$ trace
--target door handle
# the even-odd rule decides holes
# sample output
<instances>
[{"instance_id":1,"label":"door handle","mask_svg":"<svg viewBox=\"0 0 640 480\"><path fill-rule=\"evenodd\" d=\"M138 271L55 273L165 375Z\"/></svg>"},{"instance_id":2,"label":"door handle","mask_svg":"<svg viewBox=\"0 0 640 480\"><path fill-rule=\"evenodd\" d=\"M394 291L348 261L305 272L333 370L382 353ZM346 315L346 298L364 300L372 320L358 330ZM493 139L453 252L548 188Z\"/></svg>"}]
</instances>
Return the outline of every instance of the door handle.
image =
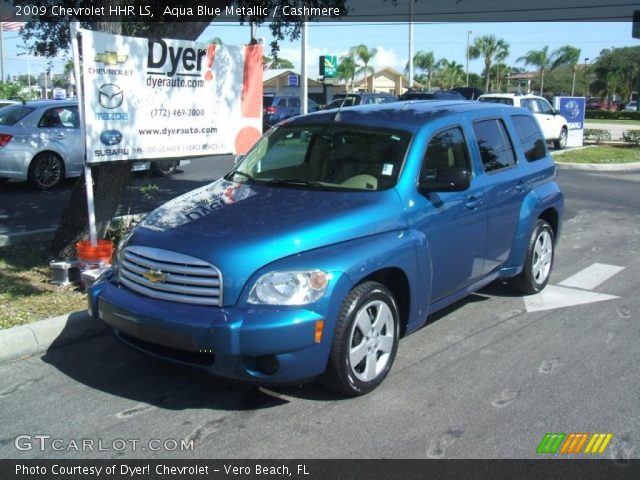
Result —
<instances>
[{"instance_id":1,"label":"door handle","mask_svg":"<svg viewBox=\"0 0 640 480\"><path fill-rule=\"evenodd\" d=\"M515 187L515 189L519 192L523 192L527 190L528 188L528 186L526 182L520 181Z\"/></svg>"},{"instance_id":2,"label":"door handle","mask_svg":"<svg viewBox=\"0 0 640 480\"><path fill-rule=\"evenodd\" d=\"M61 140L65 138L65 137L64 133L60 133L55 136L56 139L60 139Z\"/></svg>"},{"instance_id":3,"label":"door handle","mask_svg":"<svg viewBox=\"0 0 640 480\"><path fill-rule=\"evenodd\" d=\"M467 198L466 207L471 210L475 210L479 208L482 204L482 199L477 197L472 196Z\"/></svg>"}]
</instances>

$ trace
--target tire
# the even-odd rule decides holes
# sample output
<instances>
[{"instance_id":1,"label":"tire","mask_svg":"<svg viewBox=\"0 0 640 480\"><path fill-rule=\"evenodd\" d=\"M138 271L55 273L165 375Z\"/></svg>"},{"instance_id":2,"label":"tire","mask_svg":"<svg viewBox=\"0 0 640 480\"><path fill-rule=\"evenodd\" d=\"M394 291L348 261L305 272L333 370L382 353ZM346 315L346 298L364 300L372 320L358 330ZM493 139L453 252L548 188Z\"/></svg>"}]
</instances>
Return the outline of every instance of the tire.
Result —
<instances>
[{"instance_id":1,"label":"tire","mask_svg":"<svg viewBox=\"0 0 640 480\"><path fill-rule=\"evenodd\" d=\"M347 296L342 305L336 325L327 371L319 380L324 386L348 396L357 396L366 394L381 384L391 368L397 351L399 338L399 315L397 306L392 294L384 285L376 282L366 282L354 288Z\"/></svg>"},{"instance_id":2,"label":"tire","mask_svg":"<svg viewBox=\"0 0 640 480\"><path fill-rule=\"evenodd\" d=\"M178 160L160 160L152 162L152 169L153 173L159 176L166 177L171 176L177 170L178 164Z\"/></svg>"},{"instance_id":3,"label":"tire","mask_svg":"<svg viewBox=\"0 0 640 480\"><path fill-rule=\"evenodd\" d=\"M554 141L554 145L555 149L560 150L566 148L568 136L568 131L566 127L562 127L559 138L558 139Z\"/></svg>"},{"instance_id":4,"label":"tire","mask_svg":"<svg viewBox=\"0 0 640 480\"><path fill-rule=\"evenodd\" d=\"M60 184L64 178L64 166L62 160L56 154L49 152L45 152L37 155L31 162L28 173L28 181L36 188L40 190L48 190L54 188Z\"/></svg>"},{"instance_id":5,"label":"tire","mask_svg":"<svg viewBox=\"0 0 640 480\"><path fill-rule=\"evenodd\" d=\"M526 259L522 272L511 281L512 285L520 292L526 294L536 294L543 290L548 283L553 264L555 242L554 233L550 225L546 221L539 219L535 225L528 243Z\"/></svg>"}]
</instances>

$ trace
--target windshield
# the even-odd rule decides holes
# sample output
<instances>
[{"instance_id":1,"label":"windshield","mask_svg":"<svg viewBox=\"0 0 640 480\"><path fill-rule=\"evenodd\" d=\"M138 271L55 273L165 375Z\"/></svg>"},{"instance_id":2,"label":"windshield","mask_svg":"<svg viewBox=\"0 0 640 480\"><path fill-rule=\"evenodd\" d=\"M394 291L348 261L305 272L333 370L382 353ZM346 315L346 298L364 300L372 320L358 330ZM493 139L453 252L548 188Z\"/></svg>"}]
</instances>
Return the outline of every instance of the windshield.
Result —
<instances>
[{"instance_id":1,"label":"windshield","mask_svg":"<svg viewBox=\"0 0 640 480\"><path fill-rule=\"evenodd\" d=\"M13 125L19 121L35 109L22 105L11 105L0 109L0 125L4 125L8 126Z\"/></svg>"},{"instance_id":2,"label":"windshield","mask_svg":"<svg viewBox=\"0 0 640 480\"><path fill-rule=\"evenodd\" d=\"M248 154L240 165L236 174L230 177L237 181L254 181L267 184L290 185L303 188L374 190L381 190L393 187L397 180L411 136L409 132L359 126L337 125L332 124L308 126L283 126L274 130L271 134L264 136Z\"/></svg>"},{"instance_id":3,"label":"windshield","mask_svg":"<svg viewBox=\"0 0 640 480\"><path fill-rule=\"evenodd\" d=\"M326 108L329 109L339 108L340 106L347 107L357 105L358 97L354 96L350 96L344 97L336 97L328 104Z\"/></svg>"}]
</instances>

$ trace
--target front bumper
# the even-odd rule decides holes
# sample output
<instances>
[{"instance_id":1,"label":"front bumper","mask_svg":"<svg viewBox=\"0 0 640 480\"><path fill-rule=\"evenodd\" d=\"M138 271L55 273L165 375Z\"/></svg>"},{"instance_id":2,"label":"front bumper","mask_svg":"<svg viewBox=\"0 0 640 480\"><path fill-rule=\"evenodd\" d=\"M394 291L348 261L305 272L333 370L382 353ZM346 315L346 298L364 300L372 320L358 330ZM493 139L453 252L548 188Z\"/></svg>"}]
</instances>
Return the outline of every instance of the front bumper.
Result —
<instances>
[{"instance_id":1,"label":"front bumper","mask_svg":"<svg viewBox=\"0 0 640 480\"><path fill-rule=\"evenodd\" d=\"M143 297L110 281L105 281L89 290L89 309L92 315L106 322L120 340L151 355L175 362L205 369L219 376L264 384L288 383L313 378L325 370L330 348L331 333L323 330L322 341L316 343L316 321L323 321L325 316L317 312L299 307L239 306L219 308L176 303ZM325 322L324 329L333 328Z\"/></svg>"}]
</instances>

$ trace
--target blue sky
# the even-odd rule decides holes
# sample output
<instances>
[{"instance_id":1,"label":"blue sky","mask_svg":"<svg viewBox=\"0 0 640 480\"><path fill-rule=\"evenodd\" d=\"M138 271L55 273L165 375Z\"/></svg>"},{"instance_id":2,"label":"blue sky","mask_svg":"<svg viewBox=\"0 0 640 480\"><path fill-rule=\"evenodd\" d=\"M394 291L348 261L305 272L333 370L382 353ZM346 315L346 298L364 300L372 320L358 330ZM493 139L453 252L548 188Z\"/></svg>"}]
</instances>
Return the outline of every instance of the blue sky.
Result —
<instances>
[{"instance_id":1,"label":"blue sky","mask_svg":"<svg viewBox=\"0 0 640 480\"><path fill-rule=\"evenodd\" d=\"M576 22L572 23L465 23L414 24L414 50L432 50L437 58L446 58L465 65L465 53L468 31L472 30L471 41L478 36L493 34L506 40L510 45L511 54L507 60L508 64L519 65L515 60L533 49L539 49L547 45L553 50L568 44L581 49L581 63L585 57L593 60L603 48L640 45L640 40L631 38L631 22L595 22L591 23ZM317 76L318 56L324 54L342 56L352 46L362 43L379 50L373 62L376 67L388 66L403 70L408 58L408 26L404 24L384 24L356 23L346 24L312 23L309 28L308 51L308 73L312 78ZM5 63L7 71L10 75L26 73L29 68L32 74L40 73L44 67L44 60L32 58L27 63L27 56L19 56L24 50L18 32L4 32ZM217 36L227 44L238 45L249 40L249 27L230 23L214 23L201 35L200 40L205 41ZM281 57L291 60L297 67L300 63L300 41L281 43ZM264 38L267 44L271 41L269 27L263 26L258 28L258 38ZM470 61L470 72L480 73L483 68L482 60ZM63 59L52 59L53 70L56 74L62 71Z\"/></svg>"}]
</instances>

